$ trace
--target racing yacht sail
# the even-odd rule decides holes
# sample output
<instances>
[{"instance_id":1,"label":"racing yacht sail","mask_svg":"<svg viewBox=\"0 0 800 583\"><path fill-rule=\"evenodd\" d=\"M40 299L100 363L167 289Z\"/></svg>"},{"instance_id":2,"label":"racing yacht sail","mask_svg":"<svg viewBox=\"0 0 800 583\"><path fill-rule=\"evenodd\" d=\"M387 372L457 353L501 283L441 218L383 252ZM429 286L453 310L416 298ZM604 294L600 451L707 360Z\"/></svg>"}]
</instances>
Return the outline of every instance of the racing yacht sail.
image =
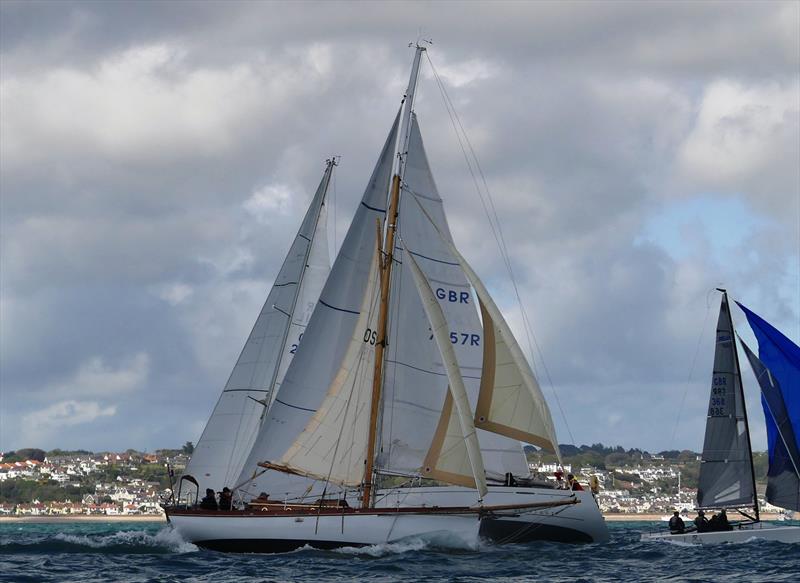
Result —
<instances>
[{"instance_id":1,"label":"racing yacht sail","mask_svg":"<svg viewBox=\"0 0 800 583\"><path fill-rule=\"evenodd\" d=\"M325 199L335 163L333 159L327 161L324 174L286 257L246 342L195 448L184 474L193 476L203 488L221 489L232 484L239 475L253 444L265 412L274 400L289 364L295 354L330 268L327 235Z\"/></svg>"}]
</instances>

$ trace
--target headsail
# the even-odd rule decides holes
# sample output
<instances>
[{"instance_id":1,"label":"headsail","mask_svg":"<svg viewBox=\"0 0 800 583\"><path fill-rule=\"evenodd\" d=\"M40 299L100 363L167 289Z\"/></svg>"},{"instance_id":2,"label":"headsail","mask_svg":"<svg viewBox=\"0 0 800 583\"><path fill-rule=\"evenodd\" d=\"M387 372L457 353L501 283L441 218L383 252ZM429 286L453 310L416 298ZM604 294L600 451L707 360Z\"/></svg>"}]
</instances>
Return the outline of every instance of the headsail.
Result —
<instances>
[{"instance_id":1,"label":"headsail","mask_svg":"<svg viewBox=\"0 0 800 583\"><path fill-rule=\"evenodd\" d=\"M794 510L800 510L800 452L780 385L778 381L744 342L740 342L743 346L762 391L762 402L767 430L769 457L768 482L766 493L767 501L777 506Z\"/></svg>"},{"instance_id":2,"label":"headsail","mask_svg":"<svg viewBox=\"0 0 800 583\"><path fill-rule=\"evenodd\" d=\"M762 404L764 408L769 450L769 462L767 500L775 505L800 511L800 440L800 348L779 331L740 303L739 307L743 310L759 343L759 361L747 351L762 390Z\"/></svg>"},{"instance_id":3,"label":"headsail","mask_svg":"<svg viewBox=\"0 0 800 583\"><path fill-rule=\"evenodd\" d=\"M376 244L376 219L382 220L385 213L386 191L393 160L393 147L397 130L397 120L395 120L323 290L296 354L241 473L238 483L247 483L246 489L256 494L260 491L283 492L297 488L299 484L278 472L268 472L251 481L259 462L279 460L284 456L321 405L342 365L361 314L362 303L367 286Z\"/></svg>"},{"instance_id":4,"label":"headsail","mask_svg":"<svg viewBox=\"0 0 800 583\"><path fill-rule=\"evenodd\" d=\"M744 399L727 294L723 293L716 332L716 346L705 437L701 461L698 492L698 506L703 507L739 507L755 505L755 489Z\"/></svg>"},{"instance_id":5,"label":"headsail","mask_svg":"<svg viewBox=\"0 0 800 583\"><path fill-rule=\"evenodd\" d=\"M195 475L202 487L218 490L236 480L255 440L263 414L296 349L296 344L306 324L330 269L326 226L325 199L334 163L330 160L319 186L270 292L186 468L185 473Z\"/></svg>"},{"instance_id":6,"label":"headsail","mask_svg":"<svg viewBox=\"0 0 800 583\"><path fill-rule=\"evenodd\" d=\"M466 484L478 489L481 499L487 492L485 472L475 428L472 419L472 412L456 356L450 337L449 325L433 291L410 251L405 260L411 270L438 348L446 369L449 386L445 407L448 419L441 422L447 428L438 443L439 455L434 459L425 461L431 465L423 469L423 473L435 478L458 484L464 484L465 478L472 477L472 481ZM466 451L466 456L460 455L452 456L448 454L457 452L462 449ZM459 432L453 431L451 425L457 425ZM464 456L468 463L464 464Z\"/></svg>"},{"instance_id":7,"label":"headsail","mask_svg":"<svg viewBox=\"0 0 800 583\"><path fill-rule=\"evenodd\" d=\"M475 412L475 425L480 428L536 445L553 452L561 459L554 427L548 406L532 370L506 321L482 281L454 246L448 242L451 252L457 259L478 296L482 315L484 336L483 351L483 363L479 396Z\"/></svg>"}]
</instances>

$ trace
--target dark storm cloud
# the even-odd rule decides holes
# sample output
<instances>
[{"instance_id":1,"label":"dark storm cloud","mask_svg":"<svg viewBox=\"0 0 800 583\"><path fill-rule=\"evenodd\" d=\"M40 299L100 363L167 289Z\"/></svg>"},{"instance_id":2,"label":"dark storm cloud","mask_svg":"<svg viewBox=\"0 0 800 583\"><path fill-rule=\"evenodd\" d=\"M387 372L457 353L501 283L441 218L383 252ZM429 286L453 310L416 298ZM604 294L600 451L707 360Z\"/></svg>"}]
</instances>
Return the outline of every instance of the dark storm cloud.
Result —
<instances>
[{"instance_id":1,"label":"dark storm cloud","mask_svg":"<svg viewBox=\"0 0 800 583\"><path fill-rule=\"evenodd\" d=\"M707 292L722 281L792 335L798 323L798 66L800 11L796 3L266 3L265 2L0 3L0 189L2 193L2 413L0 450L24 446L110 448L169 446L196 439L249 329L330 154L344 156L336 177L336 237L340 241L402 95L411 56L405 44L416 39L420 25L435 39L430 54L469 133L490 184L526 307L546 362L535 361L543 385L553 379L576 440L650 447L699 447L702 414L710 346L704 343L693 376L688 373L703 322L712 325L716 299ZM488 225L427 64L417 108L427 149L457 242L497 294L522 339L521 317L488 231ZM651 218L701 195L741 202L754 219L726 259L715 253L720 243L695 228L683 254L647 231ZM689 390L678 443L668 443L681 395ZM555 409L562 441L570 437Z\"/></svg>"}]
</instances>

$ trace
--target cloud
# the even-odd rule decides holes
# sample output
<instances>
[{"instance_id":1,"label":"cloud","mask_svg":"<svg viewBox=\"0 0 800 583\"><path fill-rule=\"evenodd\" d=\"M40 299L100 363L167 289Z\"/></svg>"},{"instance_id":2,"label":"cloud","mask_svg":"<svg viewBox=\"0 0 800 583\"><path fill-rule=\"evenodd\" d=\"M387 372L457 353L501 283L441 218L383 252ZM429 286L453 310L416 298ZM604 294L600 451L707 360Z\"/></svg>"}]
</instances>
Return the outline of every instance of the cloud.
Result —
<instances>
[{"instance_id":1,"label":"cloud","mask_svg":"<svg viewBox=\"0 0 800 583\"><path fill-rule=\"evenodd\" d=\"M250 214L254 216L259 223L266 224L279 220L289 215L291 195L289 188L285 185L278 184L265 186L252 194L243 204L243 208Z\"/></svg>"},{"instance_id":2,"label":"cloud","mask_svg":"<svg viewBox=\"0 0 800 583\"><path fill-rule=\"evenodd\" d=\"M24 425L30 426L30 432L41 431L50 431L61 426L71 426L89 423L100 417L112 416L116 414L116 406L102 407L98 402L67 400L52 405L25 415L23 419Z\"/></svg>"},{"instance_id":3,"label":"cloud","mask_svg":"<svg viewBox=\"0 0 800 583\"><path fill-rule=\"evenodd\" d=\"M150 368L150 357L145 353L139 353L127 359L117 368L110 367L102 357L94 357L83 363L75 374L70 378L62 382L58 382L44 389L49 396L60 395L68 396L87 396L113 398L121 393L126 393L143 385L147 380Z\"/></svg>"},{"instance_id":4,"label":"cloud","mask_svg":"<svg viewBox=\"0 0 800 583\"><path fill-rule=\"evenodd\" d=\"M355 13L339 4L243 3L147 4L76 2L4 3L0 3L0 191L0 398L3 447L162 447L196 439L259 311L330 155L342 155L329 194L332 239L340 243L405 89L413 42L422 17L434 42L428 49L475 149L492 192L527 314L543 354L535 363L564 440L568 434L548 386L551 377L576 440L666 448L683 390L689 391L675 447L700 447L710 346L701 345L692 379L689 372L705 317L716 309L712 288L722 282L791 336L800 320L797 213L800 197L797 3L737 3L735 11L717 3L521 3L359 4ZM427 151L457 244L490 287L522 340L521 314L448 117L425 60L417 108ZM25 433L24 417L74 400L73 415L99 413L94 420L40 434ZM113 408L126 415L99 415Z\"/></svg>"}]
</instances>

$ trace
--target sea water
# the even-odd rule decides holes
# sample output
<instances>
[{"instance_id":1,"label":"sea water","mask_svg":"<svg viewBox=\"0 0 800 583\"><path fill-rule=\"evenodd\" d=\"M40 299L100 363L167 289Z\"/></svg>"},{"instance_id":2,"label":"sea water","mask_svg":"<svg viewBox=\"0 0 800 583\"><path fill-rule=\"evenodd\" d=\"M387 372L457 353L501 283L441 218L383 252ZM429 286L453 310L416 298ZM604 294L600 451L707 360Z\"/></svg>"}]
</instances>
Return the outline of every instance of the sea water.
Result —
<instances>
[{"instance_id":1,"label":"sea water","mask_svg":"<svg viewBox=\"0 0 800 583\"><path fill-rule=\"evenodd\" d=\"M321 551L308 548L280 555L228 554L202 550L183 540L167 526L156 523L61 523L54 524L0 523L0 581L118 582L172 581L293 581L318 583L324 581L430 581L434 582L537 581L736 581L762 581L771 583L800 580L800 545L761 541L706 547L639 541L640 532L664 528L664 523L610 522L611 541L603 544L576 544L538 543L496 546L488 544L466 547L441 541L435 545L417 540L368 547Z\"/></svg>"}]
</instances>

